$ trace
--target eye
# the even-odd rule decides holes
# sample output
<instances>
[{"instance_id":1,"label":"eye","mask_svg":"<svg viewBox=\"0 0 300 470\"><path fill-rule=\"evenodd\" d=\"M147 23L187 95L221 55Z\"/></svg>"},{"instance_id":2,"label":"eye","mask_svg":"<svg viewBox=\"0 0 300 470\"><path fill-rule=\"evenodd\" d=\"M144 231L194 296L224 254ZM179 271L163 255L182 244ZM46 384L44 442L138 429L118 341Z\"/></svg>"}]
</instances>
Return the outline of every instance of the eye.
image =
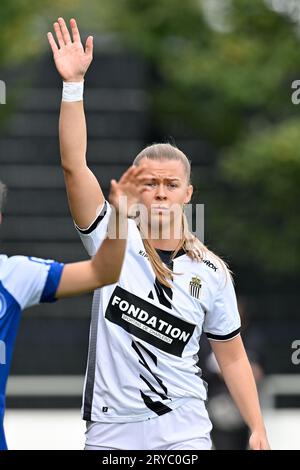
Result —
<instances>
[{"instance_id":1,"label":"eye","mask_svg":"<svg viewBox=\"0 0 300 470\"><path fill-rule=\"evenodd\" d=\"M152 188L156 186L156 183L154 182L146 182L145 185L149 187L153 187Z\"/></svg>"},{"instance_id":2,"label":"eye","mask_svg":"<svg viewBox=\"0 0 300 470\"><path fill-rule=\"evenodd\" d=\"M172 190L173 189L178 187L178 184L176 183L168 183L168 188L169 186Z\"/></svg>"}]
</instances>

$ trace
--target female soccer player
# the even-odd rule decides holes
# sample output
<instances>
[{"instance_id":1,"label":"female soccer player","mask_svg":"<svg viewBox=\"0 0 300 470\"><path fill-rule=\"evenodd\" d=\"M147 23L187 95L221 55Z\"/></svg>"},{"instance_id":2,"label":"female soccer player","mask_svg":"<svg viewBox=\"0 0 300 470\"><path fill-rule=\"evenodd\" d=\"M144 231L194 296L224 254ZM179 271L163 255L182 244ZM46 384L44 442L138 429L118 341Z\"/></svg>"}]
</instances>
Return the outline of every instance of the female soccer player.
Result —
<instances>
[{"instance_id":1,"label":"female soccer player","mask_svg":"<svg viewBox=\"0 0 300 470\"><path fill-rule=\"evenodd\" d=\"M200 336L203 330L208 336L226 382L251 432L250 449L269 449L251 368L240 337L240 322L233 285L228 271L223 262L203 245L193 239L186 224L183 208L190 200L193 188L190 182L190 163L181 151L168 144L157 144L146 148L134 160L135 165L145 164L151 176L147 179L148 193L141 194L138 218L128 221L128 241L123 269L118 283L95 291L91 324L90 347L82 409L84 418L87 422L86 449L150 449L161 450L192 449L209 449L211 424L205 408L206 390L197 362ZM56 67L64 82L59 127L62 165L71 212L82 240L89 254L93 256L106 231L111 209L104 197L98 182L86 164L86 128L83 101L83 79L92 60L93 38L88 36L84 50L75 20L70 21L72 38L63 19L59 18L54 27L58 44L50 32L47 37L53 52ZM200 246L200 256L194 261L192 254ZM102 207L101 214L95 218L96 207Z\"/></svg>"},{"instance_id":2,"label":"female soccer player","mask_svg":"<svg viewBox=\"0 0 300 470\"><path fill-rule=\"evenodd\" d=\"M8 257L0 253L0 450L7 450L3 425L5 406L5 390L16 336L22 310L39 303L52 302L58 298L76 295L94 290L99 287L117 282L120 274L126 246L127 224L127 212L133 204L137 202L139 194L145 190L143 179L144 170L131 167L122 177L119 182L112 181L110 196L110 204L116 209L107 225L109 238L103 233L105 239L101 247L91 260L64 265L51 260L46 260L21 256ZM2 219L2 209L5 193L5 185L0 181L0 224ZM127 207L122 204L122 198L127 197Z\"/></svg>"}]
</instances>

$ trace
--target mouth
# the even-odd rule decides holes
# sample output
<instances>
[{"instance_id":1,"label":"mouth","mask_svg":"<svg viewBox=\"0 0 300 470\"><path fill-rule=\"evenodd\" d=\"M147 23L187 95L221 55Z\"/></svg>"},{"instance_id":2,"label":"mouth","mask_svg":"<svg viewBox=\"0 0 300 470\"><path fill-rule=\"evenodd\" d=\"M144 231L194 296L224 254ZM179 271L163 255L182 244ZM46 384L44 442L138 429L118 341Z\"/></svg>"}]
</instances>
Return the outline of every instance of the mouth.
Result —
<instances>
[{"instance_id":1,"label":"mouth","mask_svg":"<svg viewBox=\"0 0 300 470\"><path fill-rule=\"evenodd\" d=\"M160 213L165 213L169 212L169 208L165 206L152 206L151 209L152 212L157 213L157 212Z\"/></svg>"}]
</instances>

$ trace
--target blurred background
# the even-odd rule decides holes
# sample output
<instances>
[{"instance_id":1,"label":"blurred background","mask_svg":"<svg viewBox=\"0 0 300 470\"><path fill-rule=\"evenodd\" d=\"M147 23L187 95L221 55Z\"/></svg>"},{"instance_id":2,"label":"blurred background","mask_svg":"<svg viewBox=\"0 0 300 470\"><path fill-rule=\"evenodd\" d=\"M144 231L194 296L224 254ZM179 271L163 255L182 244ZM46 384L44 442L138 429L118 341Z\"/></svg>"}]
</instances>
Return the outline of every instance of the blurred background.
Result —
<instances>
[{"instance_id":1,"label":"blurred background","mask_svg":"<svg viewBox=\"0 0 300 470\"><path fill-rule=\"evenodd\" d=\"M300 222L298 205L300 198L300 109L297 105L295 80L300 80L300 3L296 0L128 0L29 0L2 0L0 9L0 78L6 85L6 100L0 106L0 179L8 185L9 193L0 234L2 254L23 254L72 262L86 257L69 215L62 174L59 164L58 119L62 83L56 72L45 36L58 16L77 19L83 41L92 33L95 45L94 61L86 77L85 101L89 136L88 161L106 189L111 178L119 176L143 147L152 142L170 141L184 151L193 163L194 203L205 204L205 243L225 259L233 270L244 328L245 343L260 390L264 413L272 447L278 449L299 449L300 397L300 317L299 312ZM8 408L6 423L9 448L82 449L84 424L80 420L81 391L87 356L91 295L25 311L18 338L8 389ZM199 362L211 387L209 406L215 426L215 448L244 448L246 431L229 399L208 346L204 342Z\"/></svg>"}]
</instances>

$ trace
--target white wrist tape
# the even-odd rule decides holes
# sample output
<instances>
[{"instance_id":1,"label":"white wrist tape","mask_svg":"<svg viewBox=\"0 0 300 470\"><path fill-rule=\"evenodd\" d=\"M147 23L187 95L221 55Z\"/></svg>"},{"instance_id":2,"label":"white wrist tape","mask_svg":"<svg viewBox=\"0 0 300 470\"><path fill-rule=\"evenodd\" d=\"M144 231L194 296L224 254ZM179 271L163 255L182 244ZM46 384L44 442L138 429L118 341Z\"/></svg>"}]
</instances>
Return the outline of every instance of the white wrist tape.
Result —
<instances>
[{"instance_id":1,"label":"white wrist tape","mask_svg":"<svg viewBox=\"0 0 300 470\"><path fill-rule=\"evenodd\" d=\"M78 101L82 101L83 99L84 83L84 81L80 81L82 82L63 82L62 101L73 102Z\"/></svg>"}]
</instances>

